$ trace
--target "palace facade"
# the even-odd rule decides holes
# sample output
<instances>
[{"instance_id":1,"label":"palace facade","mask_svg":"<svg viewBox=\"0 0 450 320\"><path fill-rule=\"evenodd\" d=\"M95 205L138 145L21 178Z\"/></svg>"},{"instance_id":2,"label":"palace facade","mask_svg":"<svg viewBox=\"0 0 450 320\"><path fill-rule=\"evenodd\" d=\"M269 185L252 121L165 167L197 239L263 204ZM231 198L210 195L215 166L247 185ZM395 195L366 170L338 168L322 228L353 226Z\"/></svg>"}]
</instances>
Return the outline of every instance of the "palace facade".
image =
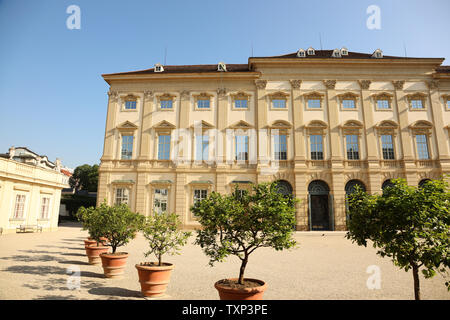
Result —
<instances>
[{"instance_id":1,"label":"palace facade","mask_svg":"<svg viewBox=\"0 0 450 320\"><path fill-rule=\"evenodd\" d=\"M181 216L185 229L200 226L188 208L196 201L203 199L211 192L230 193L234 188L249 189L252 183L279 181L282 192L290 193L301 200L296 209L296 230L346 230L346 196L358 184L370 193L378 193L395 178L405 178L410 185L418 185L427 179L439 178L450 172L449 126L450 122L450 67L442 66L443 58L410 58L386 56L378 49L370 54L350 52L345 48L332 50L316 50L310 48L290 54L270 57L250 57L247 64L230 64L171 66L157 65L147 70L102 75L110 86L103 153L99 173L98 202L105 200L110 204L125 202L135 211L145 215L163 211L175 212Z\"/></svg>"}]
</instances>

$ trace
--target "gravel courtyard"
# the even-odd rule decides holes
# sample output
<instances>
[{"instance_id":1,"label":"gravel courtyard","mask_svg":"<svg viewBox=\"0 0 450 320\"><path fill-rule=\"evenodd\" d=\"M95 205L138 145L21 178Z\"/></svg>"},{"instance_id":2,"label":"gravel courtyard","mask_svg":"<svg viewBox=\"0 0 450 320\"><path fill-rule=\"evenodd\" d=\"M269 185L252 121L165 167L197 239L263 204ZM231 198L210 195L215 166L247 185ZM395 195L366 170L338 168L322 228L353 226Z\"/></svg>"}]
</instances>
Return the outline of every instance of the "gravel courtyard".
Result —
<instances>
[{"instance_id":1,"label":"gravel courtyard","mask_svg":"<svg viewBox=\"0 0 450 320\"><path fill-rule=\"evenodd\" d=\"M297 249L278 252L271 249L259 249L251 255L245 276L266 280L269 286L263 298L276 300L319 299L414 299L412 272L407 273L396 268L388 258L383 259L377 256L374 249L359 247L344 238L345 232L327 233L312 233L296 232L295 237L300 244ZM141 295L135 263L154 260L153 256L145 258L143 253L148 249L144 237L140 234L126 246L118 249L130 253L124 279L104 279L102 265L88 265L83 241L87 236L87 231L82 231L80 225L75 223L65 223L60 226L58 232L15 234L5 234L0 236L0 299L144 299ZM166 256L164 260L176 264L165 299L191 299L195 300L218 299L217 291L213 286L214 282L222 278L238 276L239 260L233 256L211 268L208 264L208 260L199 247L192 244L194 240L193 235L179 256ZM422 299L441 299L450 300L450 294L444 286L444 280L439 274L431 279L421 278ZM379 266L381 273L381 289L368 290L366 283L371 274L365 272L370 265ZM74 279L67 270L71 268L80 270L80 289L70 289Z\"/></svg>"}]
</instances>

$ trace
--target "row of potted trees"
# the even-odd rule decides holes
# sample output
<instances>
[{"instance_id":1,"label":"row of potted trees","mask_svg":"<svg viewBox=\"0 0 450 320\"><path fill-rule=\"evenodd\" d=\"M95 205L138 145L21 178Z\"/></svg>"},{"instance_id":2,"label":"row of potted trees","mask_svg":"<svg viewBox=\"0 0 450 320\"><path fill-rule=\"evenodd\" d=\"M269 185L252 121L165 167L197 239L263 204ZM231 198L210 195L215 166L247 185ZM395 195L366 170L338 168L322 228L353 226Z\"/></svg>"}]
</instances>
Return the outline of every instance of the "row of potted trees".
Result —
<instances>
[{"instance_id":1,"label":"row of potted trees","mask_svg":"<svg viewBox=\"0 0 450 320\"><path fill-rule=\"evenodd\" d=\"M219 280L214 284L221 300L250 300L261 299L268 285L262 280L246 278L244 276L249 257L256 249L263 247L273 247L276 251L295 247L296 243L292 238L295 221L295 204L298 200L281 194L276 183L266 183L253 186L253 192L234 189L233 194L223 195L214 192L207 198L194 204L191 208L192 213L198 217L201 227L197 232L195 244L199 245L210 259L209 263L212 267L215 262L224 261L228 256L233 255L239 258L241 262L239 277ZM77 214L79 219L83 224L83 228L89 232L89 239L84 242L90 265L102 263L105 276L109 278L123 277L128 253L116 251L118 248L126 244L136 236L137 232L142 231L149 245L149 249L144 256L155 255L158 261L153 262L143 262L135 266L138 272L142 295L149 297L160 297L165 293L174 265L162 260L164 254L178 254L192 233L180 230L181 222L175 213L155 213L148 217L132 212L127 205L123 204L110 207L103 202L98 208L80 208ZM113 252L108 252L110 246Z\"/></svg>"}]
</instances>

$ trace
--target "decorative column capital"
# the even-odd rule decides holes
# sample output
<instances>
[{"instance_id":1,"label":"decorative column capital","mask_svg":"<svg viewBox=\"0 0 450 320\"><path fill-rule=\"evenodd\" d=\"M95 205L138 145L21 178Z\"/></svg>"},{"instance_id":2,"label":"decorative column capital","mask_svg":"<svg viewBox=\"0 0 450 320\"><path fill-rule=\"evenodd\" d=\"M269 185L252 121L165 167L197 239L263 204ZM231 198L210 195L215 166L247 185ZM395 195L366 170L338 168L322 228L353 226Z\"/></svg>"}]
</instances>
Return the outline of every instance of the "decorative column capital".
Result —
<instances>
[{"instance_id":1,"label":"decorative column capital","mask_svg":"<svg viewBox=\"0 0 450 320\"><path fill-rule=\"evenodd\" d=\"M300 89L300 88L302 81L303 80L290 80L291 85L293 89Z\"/></svg>"},{"instance_id":2,"label":"decorative column capital","mask_svg":"<svg viewBox=\"0 0 450 320\"><path fill-rule=\"evenodd\" d=\"M217 92L219 98L223 98L227 96L226 95L227 92L226 88L219 88L218 87Z\"/></svg>"},{"instance_id":3,"label":"decorative column capital","mask_svg":"<svg viewBox=\"0 0 450 320\"><path fill-rule=\"evenodd\" d=\"M323 82L327 89L335 89L336 81L337 80L324 80Z\"/></svg>"},{"instance_id":4,"label":"decorative column capital","mask_svg":"<svg viewBox=\"0 0 450 320\"><path fill-rule=\"evenodd\" d=\"M190 92L186 90L184 90L180 93L180 97L183 99L188 99L190 96Z\"/></svg>"},{"instance_id":5,"label":"decorative column capital","mask_svg":"<svg viewBox=\"0 0 450 320\"><path fill-rule=\"evenodd\" d=\"M398 81L392 81L392 83L395 89L398 90L403 90L403 85L404 87L405 80L400 80Z\"/></svg>"},{"instance_id":6,"label":"decorative column capital","mask_svg":"<svg viewBox=\"0 0 450 320\"><path fill-rule=\"evenodd\" d=\"M438 89L439 85L439 80L435 79L431 80L426 82L426 83L428 87L430 90L433 89Z\"/></svg>"},{"instance_id":7,"label":"decorative column capital","mask_svg":"<svg viewBox=\"0 0 450 320\"><path fill-rule=\"evenodd\" d=\"M149 90L145 90L147 91L144 91L144 97L145 99L149 99L153 98L153 91Z\"/></svg>"},{"instance_id":8,"label":"decorative column capital","mask_svg":"<svg viewBox=\"0 0 450 320\"><path fill-rule=\"evenodd\" d=\"M370 80L360 80L358 81L361 89L364 90L368 90L372 81Z\"/></svg>"},{"instance_id":9,"label":"decorative column capital","mask_svg":"<svg viewBox=\"0 0 450 320\"><path fill-rule=\"evenodd\" d=\"M265 89L267 84L267 80L255 80L255 84L258 90L259 89Z\"/></svg>"},{"instance_id":10,"label":"decorative column capital","mask_svg":"<svg viewBox=\"0 0 450 320\"><path fill-rule=\"evenodd\" d=\"M116 91L109 90L107 93L109 97L110 100L113 101L117 101L118 97L118 92Z\"/></svg>"}]
</instances>

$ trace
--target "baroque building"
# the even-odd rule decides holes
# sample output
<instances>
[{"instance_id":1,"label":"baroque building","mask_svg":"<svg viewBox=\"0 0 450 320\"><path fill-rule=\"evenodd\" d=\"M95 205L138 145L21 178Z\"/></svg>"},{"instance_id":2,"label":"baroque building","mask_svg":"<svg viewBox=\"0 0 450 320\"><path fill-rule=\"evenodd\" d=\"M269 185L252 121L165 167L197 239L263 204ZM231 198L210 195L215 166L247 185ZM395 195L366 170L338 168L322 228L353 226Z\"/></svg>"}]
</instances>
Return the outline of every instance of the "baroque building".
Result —
<instances>
[{"instance_id":1,"label":"baroque building","mask_svg":"<svg viewBox=\"0 0 450 320\"><path fill-rule=\"evenodd\" d=\"M427 179L439 178L450 172L449 126L450 122L450 67L442 66L443 58L410 58L386 56L378 49L372 54L349 52L346 48L331 50L316 50L309 48L290 54L268 57L250 57L247 64L165 66L157 64L152 69L103 75L104 80L110 85L103 154L99 171L98 202L105 200L110 204L125 202L135 211L145 215L166 210L180 214L185 228L194 228L200 226L189 209L194 202L204 198L212 191L228 193L236 188L249 189L252 183L278 181L282 192L292 194L301 200L296 209L296 230L346 230L346 196L357 185L372 193L378 193L395 178L405 178L410 185L418 185Z\"/></svg>"}]
</instances>

